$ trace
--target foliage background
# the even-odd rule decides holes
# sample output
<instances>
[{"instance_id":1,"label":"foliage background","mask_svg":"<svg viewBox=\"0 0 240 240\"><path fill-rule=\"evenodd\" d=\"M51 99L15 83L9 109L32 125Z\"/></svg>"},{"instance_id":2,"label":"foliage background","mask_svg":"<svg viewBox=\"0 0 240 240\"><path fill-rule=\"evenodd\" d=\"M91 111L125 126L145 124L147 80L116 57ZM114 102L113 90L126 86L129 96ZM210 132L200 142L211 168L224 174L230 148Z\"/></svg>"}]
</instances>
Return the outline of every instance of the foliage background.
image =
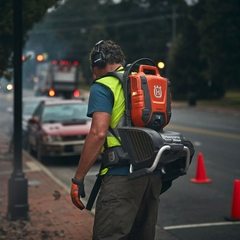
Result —
<instances>
[{"instance_id":1,"label":"foliage background","mask_svg":"<svg viewBox=\"0 0 240 240\"><path fill-rule=\"evenodd\" d=\"M13 30L13 0L9 1L10 0L1 0L0 3L0 78L2 75L6 75L6 77L10 77L6 70L11 69L13 62L13 45L14 41ZM23 40L23 48L28 38L28 31L32 29L34 25L34 23L38 22L42 19L46 12L48 8L55 5L57 8L58 4L57 0L42 0L40 5L38 0L22 0L23 30L22 28Z\"/></svg>"}]
</instances>

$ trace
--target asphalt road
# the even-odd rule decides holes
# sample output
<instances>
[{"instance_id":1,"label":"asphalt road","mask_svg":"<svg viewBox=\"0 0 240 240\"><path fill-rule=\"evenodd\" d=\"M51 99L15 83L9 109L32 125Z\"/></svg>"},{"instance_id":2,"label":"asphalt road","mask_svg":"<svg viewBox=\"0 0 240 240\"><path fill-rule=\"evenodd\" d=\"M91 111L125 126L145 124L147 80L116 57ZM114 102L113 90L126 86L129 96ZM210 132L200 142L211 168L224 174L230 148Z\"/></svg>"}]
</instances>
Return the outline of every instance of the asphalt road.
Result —
<instances>
[{"instance_id":1,"label":"asphalt road","mask_svg":"<svg viewBox=\"0 0 240 240\"><path fill-rule=\"evenodd\" d=\"M175 180L172 187L165 193L161 197L159 212L158 225L163 227L169 233L179 239L183 240L188 240L192 239L197 240L210 240L214 239L223 240L240 240L240 222L233 223L225 220L226 217L230 217L231 211L234 181L236 179L240 179L240 121L240 114L221 110L222 109L205 109L182 107L173 109L173 116L169 125L166 129L180 132L186 137L192 141L195 147L195 155L187 175L179 178ZM197 184L190 182L190 179L196 177L196 169L199 153L203 155L207 177L213 181L209 183Z\"/></svg>"},{"instance_id":2,"label":"asphalt road","mask_svg":"<svg viewBox=\"0 0 240 240\"><path fill-rule=\"evenodd\" d=\"M195 155L187 175L181 177L174 181L173 186L165 193L160 198L159 212L158 222L156 230L156 240L240 240L240 221L228 221L225 217L230 217L232 204L234 181L240 178L240 114L219 109L202 109L198 107L179 106L173 108L173 115L170 123L165 130L169 130L179 132L192 141L195 147ZM69 158L67 159L56 159L47 163L46 166L63 184L70 187L70 180L76 169L78 158ZM213 180L209 183L198 184L190 182L190 178L195 178L197 169L198 153L202 153L204 160L204 167L208 178ZM96 163L86 177L85 182L86 194L89 195L97 174L99 167L99 163ZM1 130L6 128L6 113L1 114L7 106L11 105L11 101L4 97L0 96L0 122Z\"/></svg>"}]
</instances>

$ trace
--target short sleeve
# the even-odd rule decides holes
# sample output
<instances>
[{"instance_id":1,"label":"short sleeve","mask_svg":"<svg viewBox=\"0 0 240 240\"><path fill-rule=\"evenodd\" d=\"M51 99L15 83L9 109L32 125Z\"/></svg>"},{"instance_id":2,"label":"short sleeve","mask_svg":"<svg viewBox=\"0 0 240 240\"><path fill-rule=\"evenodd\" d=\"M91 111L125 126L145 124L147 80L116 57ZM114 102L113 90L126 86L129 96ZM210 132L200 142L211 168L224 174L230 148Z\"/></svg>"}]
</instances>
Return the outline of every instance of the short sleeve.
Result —
<instances>
[{"instance_id":1,"label":"short sleeve","mask_svg":"<svg viewBox=\"0 0 240 240\"><path fill-rule=\"evenodd\" d=\"M104 85L100 83L94 83L91 88L89 98L87 117L92 117L93 113L96 112L108 112L106 113L112 114L112 110L114 101L113 93L112 93L111 89Z\"/></svg>"}]
</instances>

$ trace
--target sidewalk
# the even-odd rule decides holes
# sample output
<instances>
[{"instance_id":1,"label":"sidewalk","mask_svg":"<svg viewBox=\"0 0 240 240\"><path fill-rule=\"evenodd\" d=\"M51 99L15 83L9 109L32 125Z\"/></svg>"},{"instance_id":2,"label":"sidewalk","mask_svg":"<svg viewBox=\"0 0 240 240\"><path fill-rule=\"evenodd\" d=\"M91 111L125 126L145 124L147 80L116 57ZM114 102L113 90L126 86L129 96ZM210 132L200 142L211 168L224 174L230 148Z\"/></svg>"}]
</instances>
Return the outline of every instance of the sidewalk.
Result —
<instances>
[{"instance_id":1,"label":"sidewalk","mask_svg":"<svg viewBox=\"0 0 240 240\"><path fill-rule=\"evenodd\" d=\"M45 239L58 240L90 240L92 235L93 217L92 213L86 210L80 211L72 204L69 193L70 185L68 190L57 181L44 166L35 163L31 156L27 153L23 151L22 159L23 165L23 171L28 181L28 200L30 221L25 221L21 220L15 221L9 221L6 219L8 204L8 180L10 179L13 169L12 162L13 156L8 153L9 142L0 132L0 215L0 240L15 240L19 239L24 240L41 240ZM61 196L57 201L53 195L55 191L59 192Z\"/></svg>"}]
</instances>

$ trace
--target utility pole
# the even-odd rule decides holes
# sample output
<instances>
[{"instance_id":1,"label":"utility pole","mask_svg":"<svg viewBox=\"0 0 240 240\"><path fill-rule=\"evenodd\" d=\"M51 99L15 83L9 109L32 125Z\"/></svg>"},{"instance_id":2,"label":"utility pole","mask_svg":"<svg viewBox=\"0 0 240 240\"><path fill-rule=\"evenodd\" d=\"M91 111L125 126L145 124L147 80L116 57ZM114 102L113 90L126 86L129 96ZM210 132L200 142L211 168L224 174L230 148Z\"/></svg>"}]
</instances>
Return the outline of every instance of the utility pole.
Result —
<instances>
[{"instance_id":1,"label":"utility pole","mask_svg":"<svg viewBox=\"0 0 240 240\"><path fill-rule=\"evenodd\" d=\"M14 148L13 171L12 175L8 182L8 209L7 216L8 220L18 220L20 219L25 220L29 220L28 211L28 182L23 173L22 168L22 0L13 0L13 12L14 34L14 98L14 133L13 138Z\"/></svg>"}]
</instances>

